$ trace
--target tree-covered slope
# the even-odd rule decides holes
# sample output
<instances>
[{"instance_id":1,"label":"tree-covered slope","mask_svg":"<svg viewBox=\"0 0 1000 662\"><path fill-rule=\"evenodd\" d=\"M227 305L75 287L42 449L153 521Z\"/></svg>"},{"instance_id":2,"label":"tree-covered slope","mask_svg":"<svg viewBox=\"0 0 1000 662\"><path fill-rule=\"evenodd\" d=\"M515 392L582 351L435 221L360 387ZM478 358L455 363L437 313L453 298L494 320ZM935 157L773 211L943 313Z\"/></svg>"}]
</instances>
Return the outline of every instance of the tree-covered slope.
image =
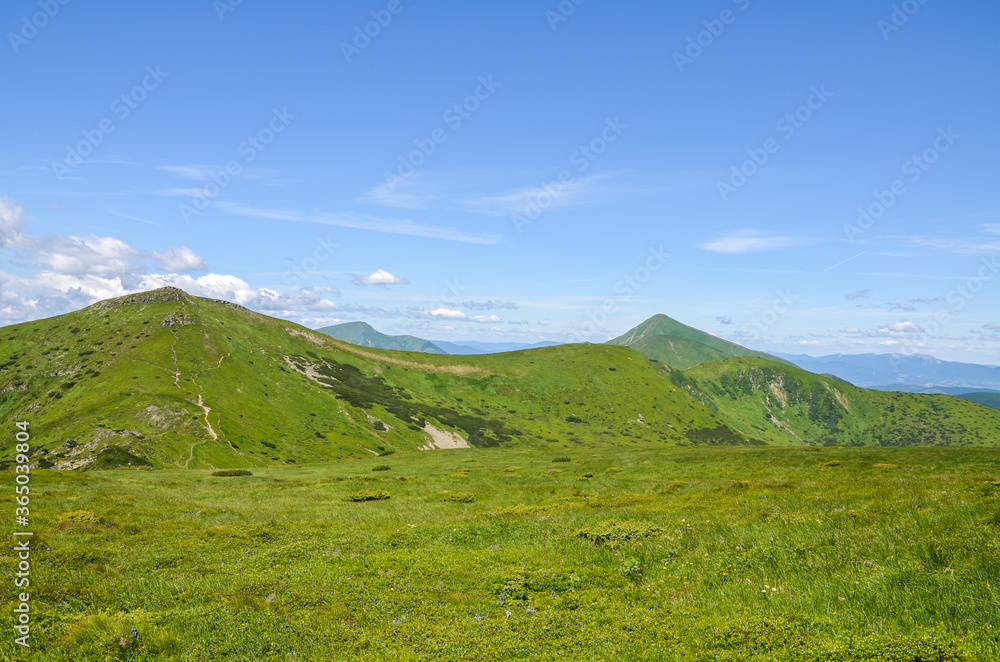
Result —
<instances>
[{"instance_id":1,"label":"tree-covered slope","mask_svg":"<svg viewBox=\"0 0 1000 662\"><path fill-rule=\"evenodd\" d=\"M967 393L957 396L963 399L996 409L1000 409L1000 393L990 392L975 392L971 393Z\"/></svg>"},{"instance_id":2,"label":"tree-covered slope","mask_svg":"<svg viewBox=\"0 0 1000 662\"><path fill-rule=\"evenodd\" d=\"M674 382L744 434L762 439L772 444L794 444L906 446L916 445L939 446L997 445L1000 441L1000 412L953 396L872 391L859 388L836 378L816 375L799 368L752 357L739 357L707 363L681 373L671 373Z\"/></svg>"}]
</instances>

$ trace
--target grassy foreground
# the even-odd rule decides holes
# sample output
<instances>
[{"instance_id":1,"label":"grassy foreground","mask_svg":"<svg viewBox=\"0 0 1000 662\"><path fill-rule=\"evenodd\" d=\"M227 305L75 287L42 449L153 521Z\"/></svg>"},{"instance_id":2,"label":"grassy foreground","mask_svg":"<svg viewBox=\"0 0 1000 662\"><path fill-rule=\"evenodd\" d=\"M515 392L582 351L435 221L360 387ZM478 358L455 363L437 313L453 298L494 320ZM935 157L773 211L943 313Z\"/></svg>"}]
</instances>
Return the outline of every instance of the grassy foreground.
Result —
<instances>
[{"instance_id":1,"label":"grassy foreground","mask_svg":"<svg viewBox=\"0 0 1000 662\"><path fill-rule=\"evenodd\" d=\"M40 660L508 660L851 660L920 661L1000 659L1000 471L996 449L754 448L484 450L436 451L286 468L253 468L253 476L214 477L206 470L37 471L32 473L32 650L27 653L11 642L12 579L4 583L0 658ZM0 552L2 568L16 567L9 543ZM9 503L5 529L12 530L13 503Z\"/></svg>"}]
</instances>

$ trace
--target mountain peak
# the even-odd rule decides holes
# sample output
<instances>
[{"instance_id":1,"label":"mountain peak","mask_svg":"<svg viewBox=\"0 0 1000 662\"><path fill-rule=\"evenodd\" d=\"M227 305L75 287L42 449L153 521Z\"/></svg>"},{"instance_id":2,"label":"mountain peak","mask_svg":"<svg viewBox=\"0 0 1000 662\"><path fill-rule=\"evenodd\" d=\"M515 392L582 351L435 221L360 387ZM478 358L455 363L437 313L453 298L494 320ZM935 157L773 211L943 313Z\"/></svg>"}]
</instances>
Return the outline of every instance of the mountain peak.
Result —
<instances>
[{"instance_id":1,"label":"mountain peak","mask_svg":"<svg viewBox=\"0 0 1000 662\"><path fill-rule=\"evenodd\" d=\"M739 356L753 356L781 363L788 363L782 359L746 348L684 324L664 314L655 314L618 338L608 341L608 344L620 345L632 347L649 358L656 360L678 369L685 370L699 364L718 359Z\"/></svg>"},{"instance_id":2,"label":"mountain peak","mask_svg":"<svg viewBox=\"0 0 1000 662\"><path fill-rule=\"evenodd\" d=\"M170 286L100 301L91 305L92 309L102 309L120 306L135 305L142 305L156 302L175 301L191 301L192 297L184 291L178 288Z\"/></svg>"}]
</instances>

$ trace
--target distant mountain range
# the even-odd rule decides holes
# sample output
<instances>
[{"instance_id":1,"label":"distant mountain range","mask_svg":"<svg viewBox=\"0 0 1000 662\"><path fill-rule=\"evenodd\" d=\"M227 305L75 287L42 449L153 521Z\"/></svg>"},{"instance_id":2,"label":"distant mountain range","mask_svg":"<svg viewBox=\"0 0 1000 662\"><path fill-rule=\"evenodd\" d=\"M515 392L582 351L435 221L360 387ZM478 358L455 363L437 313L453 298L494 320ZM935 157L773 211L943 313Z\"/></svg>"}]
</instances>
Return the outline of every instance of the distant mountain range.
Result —
<instances>
[{"instance_id":1,"label":"distant mountain range","mask_svg":"<svg viewBox=\"0 0 1000 662\"><path fill-rule=\"evenodd\" d=\"M430 341L408 335L393 336L381 333L365 322L358 321L339 324L318 329L317 331L347 343L360 346L381 349L439 354L452 354Z\"/></svg>"},{"instance_id":2,"label":"distant mountain range","mask_svg":"<svg viewBox=\"0 0 1000 662\"><path fill-rule=\"evenodd\" d=\"M552 341L543 341L533 344L505 342L455 341L427 340L408 335L393 336L381 333L365 322L358 321L340 324L317 329L317 331L351 344L380 349L454 355L474 355L498 353L553 346L560 344Z\"/></svg>"},{"instance_id":3,"label":"distant mountain range","mask_svg":"<svg viewBox=\"0 0 1000 662\"><path fill-rule=\"evenodd\" d=\"M831 374L861 387L906 392L932 392L956 395L977 391L1000 390L1000 367L945 361L926 355L860 354L855 355L841 354L816 357L804 355L777 354L802 368L820 374Z\"/></svg>"},{"instance_id":4,"label":"distant mountain range","mask_svg":"<svg viewBox=\"0 0 1000 662\"><path fill-rule=\"evenodd\" d=\"M499 353L554 346L561 344L553 341L543 341L532 344L504 342L453 341L434 340L433 343L444 350L449 354L456 355L471 355Z\"/></svg>"}]
</instances>

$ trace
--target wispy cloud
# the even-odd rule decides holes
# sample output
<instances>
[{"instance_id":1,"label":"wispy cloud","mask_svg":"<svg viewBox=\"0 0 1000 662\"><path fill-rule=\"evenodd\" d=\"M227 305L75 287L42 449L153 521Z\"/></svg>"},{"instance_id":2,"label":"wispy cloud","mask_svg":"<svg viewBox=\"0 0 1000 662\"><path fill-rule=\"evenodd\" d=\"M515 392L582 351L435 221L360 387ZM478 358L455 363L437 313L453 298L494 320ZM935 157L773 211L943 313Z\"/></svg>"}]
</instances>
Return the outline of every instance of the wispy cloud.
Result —
<instances>
[{"instance_id":1,"label":"wispy cloud","mask_svg":"<svg viewBox=\"0 0 1000 662\"><path fill-rule=\"evenodd\" d=\"M885 337L891 338L910 337L923 334L924 330L918 325L910 321L903 321L869 329L863 329L856 327L847 328L842 331L845 333L854 336L861 336L874 338Z\"/></svg>"},{"instance_id":2,"label":"wispy cloud","mask_svg":"<svg viewBox=\"0 0 1000 662\"><path fill-rule=\"evenodd\" d=\"M114 209L109 208L104 211L114 216L143 223L163 227L160 223L139 217L122 213Z\"/></svg>"},{"instance_id":3,"label":"wispy cloud","mask_svg":"<svg viewBox=\"0 0 1000 662\"><path fill-rule=\"evenodd\" d=\"M461 306L468 309L477 310L493 310L502 309L517 310L519 307L517 303L513 301L503 301L489 300L484 302L470 301L461 302Z\"/></svg>"},{"instance_id":4,"label":"wispy cloud","mask_svg":"<svg viewBox=\"0 0 1000 662\"><path fill-rule=\"evenodd\" d=\"M231 202L217 202L215 206L231 214L246 217L318 224L364 230L375 232L421 237L476 244L497 244L501 239L500 235L486 234L474 234L451 228L445 228L418 224L408 219L386 219L364 214L348 213L317 213L306 215L296 211L288 210L259 208Z\"/></svg>"},{"instance_id":5,"label":"wispy cloud","mask_svg":"<svg viewBox=\"0 0 1000 662\"><path fill-rule=\"evenodd\" d=\"M743 229L698 245L701 249L711 252L726 254L740 254L785 249L801 243L785 236L771 234L764 231L753 229Z\"/></svg>"},{"instance_id":6,"label":"wispy cloud","mask_svg":"<svg viewBox=\"0 0 1000 662\"><path fill-rule=\"evenodd\" d=\"M609 175L594 175L568 181L563 184L543 184L512 190L500 195L486 195L461 199L456 201L457 206L468 211L489 216L506 216L513 213L522 213L533 204L548 209L578 205L596 202L611 192L606 184Z\"/></svg>"},{"instance_id":7,"label":"wispy cloud","mask_svg":"<svg viewBox=\"0 0 1000 662\"><path fill-rule=\"evenodd\" d=\"M848 294L844 297L849 300L855 300L859 298L866 298L871 290L867 289L862 289Z\"/></svg>"}]
</instances>

